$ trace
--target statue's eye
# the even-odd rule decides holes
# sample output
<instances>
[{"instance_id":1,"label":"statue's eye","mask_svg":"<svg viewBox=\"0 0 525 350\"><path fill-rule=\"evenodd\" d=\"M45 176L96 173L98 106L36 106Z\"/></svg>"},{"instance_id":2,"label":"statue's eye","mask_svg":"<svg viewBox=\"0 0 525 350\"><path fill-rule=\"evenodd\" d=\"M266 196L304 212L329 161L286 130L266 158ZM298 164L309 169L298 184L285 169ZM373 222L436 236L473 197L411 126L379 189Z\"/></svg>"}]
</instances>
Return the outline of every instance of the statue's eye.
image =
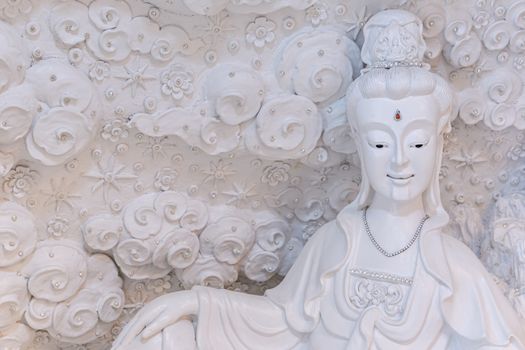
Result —
<instances>
[{"instance_id":1,"label":"statue's eye","mask_svg":"<svg viewBox=\"0 0 525 350\"><path fill-rule=\"evenodd\" d=\"M369 141L368 143L370 147L378 149L388 148L388 144L383 142L373 142Z\"/></svg>"},{"instance_id":2,"label":"statue's eye","mask_svg":"<svg viewBox=\"0 0 525 350\"><path fill-rule=\"evenodd\" d=\"M414 143L409 146L412 148L419 148L417 149L425 147L428 143L429 142L422 142L424 143L418 142L420 143Z\"/></svg>"}]
</instances>

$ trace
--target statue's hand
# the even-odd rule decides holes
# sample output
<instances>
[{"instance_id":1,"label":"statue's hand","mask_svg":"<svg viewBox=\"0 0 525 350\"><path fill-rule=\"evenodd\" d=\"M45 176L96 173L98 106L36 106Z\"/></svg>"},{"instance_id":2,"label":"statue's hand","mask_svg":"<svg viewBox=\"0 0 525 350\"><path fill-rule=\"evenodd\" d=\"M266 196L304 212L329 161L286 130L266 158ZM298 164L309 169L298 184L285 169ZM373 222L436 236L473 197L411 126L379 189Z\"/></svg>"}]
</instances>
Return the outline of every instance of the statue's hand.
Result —
<instances>
[{"instance_id":1,"label":"statue's hand","mask_svg":"<svg viewBox=\"0 0 525 350\"><path fill-rule=\"evenodd\" d=\"M159 297L144 306L125 327L113 344L112 350L124 350L134 339L140 335L142 339L146 340L161 332L165 328L175 323L185 317L198 314L198 301L196 293L191 291L183 291L167 294Z\"/></svg>"}]
</instances>

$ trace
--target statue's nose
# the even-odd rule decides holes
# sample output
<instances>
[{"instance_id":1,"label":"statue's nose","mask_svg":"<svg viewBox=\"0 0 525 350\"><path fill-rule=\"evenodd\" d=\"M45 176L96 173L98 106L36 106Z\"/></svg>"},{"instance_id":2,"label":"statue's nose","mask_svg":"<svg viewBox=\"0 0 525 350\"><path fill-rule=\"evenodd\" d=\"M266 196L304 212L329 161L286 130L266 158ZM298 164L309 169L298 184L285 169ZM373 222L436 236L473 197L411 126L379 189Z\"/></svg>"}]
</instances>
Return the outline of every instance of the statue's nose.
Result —
<instances>
[{"instance_id":1,"label":"statue's nose","mask_svg":"<svg viewBox=\"0 0 525 350\"><path fill-rule=\"evenodd\" d=\"M391 161L393 170L400 170L407 166L409 162L409 160L406 156L406 152L401 145L397 145L399 146L396 146L394 151L392 155Z\"/></svg>"}]
</instances>

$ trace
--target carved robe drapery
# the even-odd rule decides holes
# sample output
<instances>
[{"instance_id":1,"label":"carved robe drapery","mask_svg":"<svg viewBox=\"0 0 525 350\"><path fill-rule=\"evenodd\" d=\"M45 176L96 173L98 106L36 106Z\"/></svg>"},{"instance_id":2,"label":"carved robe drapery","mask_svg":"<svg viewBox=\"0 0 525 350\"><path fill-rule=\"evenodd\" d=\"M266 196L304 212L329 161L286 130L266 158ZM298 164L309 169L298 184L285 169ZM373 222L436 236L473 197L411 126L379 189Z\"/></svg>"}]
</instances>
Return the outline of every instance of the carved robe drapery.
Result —
<instances>
[{"instance_id":1,"label":"carved robe drapery","mask_svg":"<svg viewBox=\"0 0 525 350\"><path fill-rule=\"evenodd\" d=\"M453 238L442 233L431 219L419 240L419 252L412 285L408 293L403 313L400 318L393 318L384 313L378 305L371 305L363 310L356 309L350 302L349 283L353 277L349 272L352 264L352 248L363 229L359 214L352 207L347 207L339 214L338 218L322 227L307 245L295 264L279 286L266 292L265 297L253 296L201 287L194 287L199 296L200 309L196 336L199 349L373 349L524 349L525 333L515 312L480 262L468 248Z\"/></svg>"}]
</instances>

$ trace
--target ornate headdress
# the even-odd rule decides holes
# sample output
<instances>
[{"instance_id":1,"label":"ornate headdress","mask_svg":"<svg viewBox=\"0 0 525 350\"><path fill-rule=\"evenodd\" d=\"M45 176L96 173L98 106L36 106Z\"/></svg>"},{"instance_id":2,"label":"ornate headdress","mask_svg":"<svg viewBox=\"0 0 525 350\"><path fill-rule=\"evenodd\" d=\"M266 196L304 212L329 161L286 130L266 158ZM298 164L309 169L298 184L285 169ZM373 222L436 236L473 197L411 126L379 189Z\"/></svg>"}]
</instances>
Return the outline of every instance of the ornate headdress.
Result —
<instances>
[{"instance_id":1,"label":"ornate headdress","mask_svg":"<svg viewBox=\"0 0 525 350\"><path fill-rule=\"evenodd\" d=\"M365 40L362 48L361 57L363 61L367 66L364 71L376 68L388 68L400 66L408 67L412 66L429 68L428 64L424 63L423 59L426 49L426 45L422 37L423 27L421 20L415 15L407 11L401 10L386 10L376 14L368 21L363 29Z\"/></svg>"}]
</instances>

